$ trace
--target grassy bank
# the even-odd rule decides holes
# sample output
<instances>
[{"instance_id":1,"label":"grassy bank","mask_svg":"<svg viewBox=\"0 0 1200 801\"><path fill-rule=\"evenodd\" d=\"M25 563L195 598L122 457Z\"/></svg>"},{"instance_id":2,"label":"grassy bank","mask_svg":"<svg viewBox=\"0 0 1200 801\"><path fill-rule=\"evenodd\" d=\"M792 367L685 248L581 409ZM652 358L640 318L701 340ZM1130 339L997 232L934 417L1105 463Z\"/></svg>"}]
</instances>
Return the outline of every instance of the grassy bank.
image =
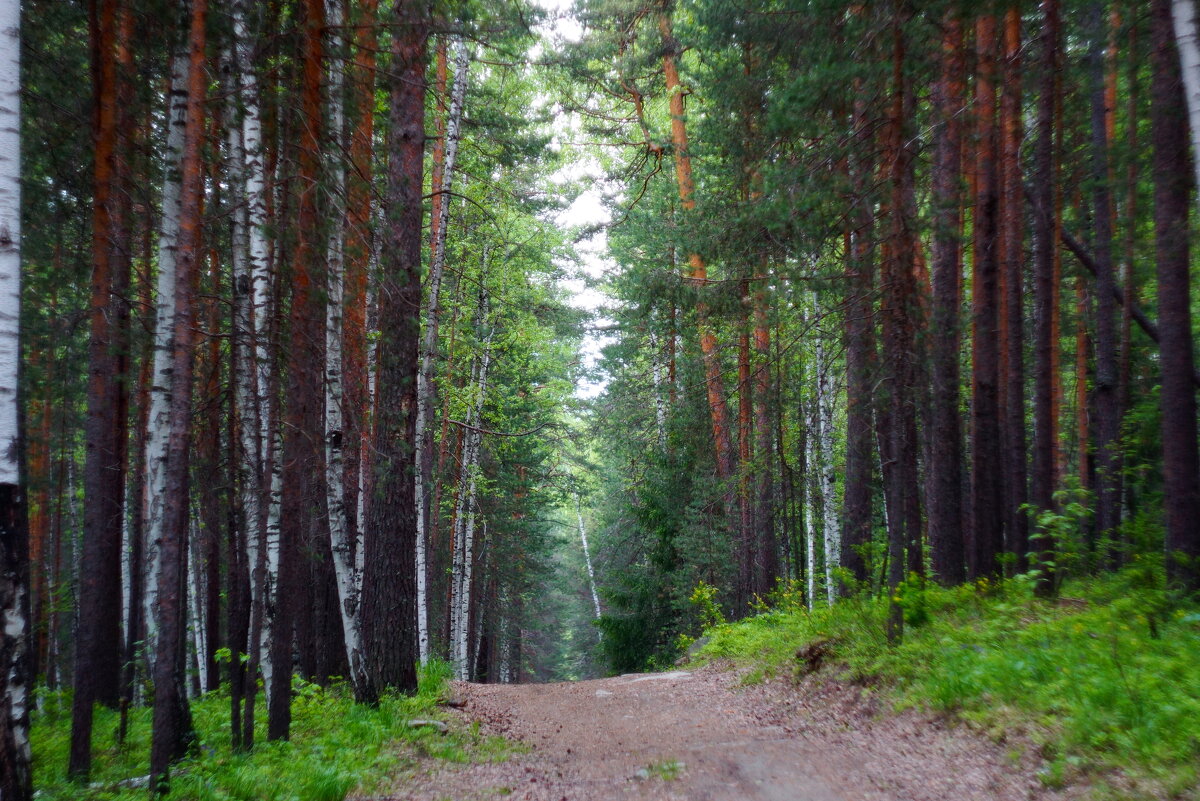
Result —
<instances>
[{"instance_id":1,"label":"grassy bank","mask_svg":"<svg viewBox=\"0 0 1200 801\"><path fill-rule=\"evenodd\" d=\"M1200 613L1195 606L1170 601L1162 592L1146 588L1146 569L1135 569L1115 577L1068 584L1057 601L1035 599L1030 583L1021 579L949 589L907 587L902 594L907 622L904 642L891 648L883 637L886 604L876 599L848 599L810 613L785 592L774 609L734 624L715 625L706 632L711 638L699 653L702 658L727 658L751 668L750 678L800 672L796 650L816 642L827 643L829 669L844 677L867 681L899 705L952 713L994 734L1018 731L1039 747L1048 760L1041 780L1054 787L1085 773L1098 778L1097 796L1110 798L1159 796L1200 799ZM1104 773L1117 770L1121 780L1103 781Z\"/></svg>"},{"instance_id":2,"label":"grassy bank","mask_svg":"<svg viewBox=\"0 0 1200 801\"><path fill-rule=\"evenodd\" d=\"M448 671L439 665L424 672L419 693L413 697L387 696L376 709L355 704L348 687L336 685L329 688L298 682L292 708L291 741L267 743L265 735L265 703L259 695L257 745L251 754L234 754L230 750L228 693L214 692L194 701L191 708L200 742L199 750L172 773L170 799L186 801L340 801L350 792L385 792L393 778L427 758L457 761L495 756L503 752L502 742L470 732L439 733L432 727L414 728L406 725L409 720L438 718L437 701L445 689ZM61 695L47 697L32 723L37 798L63 801L80 799L145 800L147 790L128 786L129 780L147 775L150 738L150 709L137 709L131 713L129 735L124 746L117 744L118 715L111 710L97 709L93 743L94 762L91 786L83 788L66 780L66 768L70 734L70 699Z\"/></svg>"}]
</instances>

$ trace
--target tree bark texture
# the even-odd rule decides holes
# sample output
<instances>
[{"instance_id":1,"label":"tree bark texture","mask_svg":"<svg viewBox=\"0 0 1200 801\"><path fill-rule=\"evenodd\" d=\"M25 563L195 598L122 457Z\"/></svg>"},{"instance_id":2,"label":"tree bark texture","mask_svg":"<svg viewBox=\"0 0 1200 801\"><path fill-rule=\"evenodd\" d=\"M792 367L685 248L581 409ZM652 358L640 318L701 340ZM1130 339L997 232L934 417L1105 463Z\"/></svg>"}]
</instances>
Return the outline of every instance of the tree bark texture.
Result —
<instances>
[{"instance_id":1,"label":"tree bark texture","mask_svg":"<svg viewBox=\"0 0 1200 801\"><path fill-rule=\"evenodd\" d=\"M1162 369L1161 403L1166 532L1167 569L1170 581L1189 592L1200 588L1200 528L1200 458L1198 454L1195 389L1192 379L1193 347L1190 301L1190 260L1188 214L1192 189L1191 173L1186 167L1189 156L1183 123L1185 109L1178 57L1172 45L1169 0L1153 0L1151 11L1152 41L1151 130L1153 154L1155 242L1158 282L1160 353Z\"/></svg>"},{"instance_id":2,"label":"tree bark texture","mask_svg":"<svg viewBox=\"0 0 1200 801\"><path fill-rule=\"evenodd\" d=\"M176 281L171 350L172 358L162 537L158 574L157 635L152 676L155 687L150 765L152 791L165 791L169 766L185 754L194 738L183 684L184 662L184 575L189 527L189 459L192 407L196 279L201 263L201 207L203 194L201 153L204 125L203 111L207 81L205 70L205 36L206 0L191 0L187 82L187 114L181 163L179 232L176 250Z\"/></svg>"},{"instance_id":3,"label":"tree bark texture","mask_svg":"<svg viewBox=\"0 0 1200 801\"><path fill-rule=\"evenodd\" d=\"M1033 398L1033 440L1030 491L1030 500L1036 514L1053 508L1056 467L1056 454L1059 424L1055 399L1055 354L1058 347L1056 325L1055 257L1057 234L1054 216L1056 171L1054 166L1056 97L1059 25L1057 0L1045 0L1040 41L1039 94L1037 105L1037 132L1033 158L1034 188L1031 194L1035 207L1033 211L1032 297L1034 309L1033 348L1034 387ZM1040 594L1048 592L1054 586L1048 565L1053 559L1054 544L1048 532L1040 532L1037 549L1042 566L1038 586Z\"/></svg>"},{"instance_id":4,"label":"tree bark texture","mask_svg":"<svg viewBox=\"0 0 1200 801\"><path fill-rule=\"evenodd\" d=\"M1118 374L1114 294L1115 280L1112 254L1113 232L1110 161L1106 114L1104 53L1106 41L1103 4L1096 1L1089 10L1091 43L1089 55L1091 88L1091 160L1093 189L1092 196L1094 227L1093 247L1096 266L1096 304L1094 400L1096 408L1095 447L1097 474L1096 501L1096 535L1106 543L1114 536L1120 521L1119 429L1120 419L1117 390ZM1111 553L1097 554L1104 560L1111 559Z\"/></svg>"},{"instance_id":5,"label":"tree bark texture","mask_svg":"<svg viewBox=\"0 0 1200 801\"><path fill-rule=\"evenodd\" d=\"M119 697L120 629L120 561L124 485L123 420L120 416L123 356L120 350L121 298L114 294L123 282L118 273L128 268L120 250L123 221L120 217L118 152L117 43L117 0L102 0L92 5L89 28L92 48L94 169L93 176L92 263L89 311L87 414L85 425L84 509L83 562L88 566L79 579L79 633L74 679L70 775L83 778L89 776L92 706L96 701L116 707Z\"/></svg>"},{"instance_id":6,"label":"tree bark texture","mask_svg":"<svg viewBox=\"0 0 1200 801\"><path fill-rule=\"evenodd\" d=\"M976 43L978 58L976 89L976 114L977 138L975 158L976 188L974 217L975 255L972 303L973 323L971 522L972 543L968 555L968 579L996 576L998 570L997 556L1003 548L1003 509L999 403L998 288L998 262L997 243L998 197L996 155L995 71L996 21L994 15L986 14L976 21Z\"/></svg>"},{"instance_id":7,"label":"tree bark texture","mask_svg":"<svg viewBox=\"0 0 1200 801\"><path fill-rule=\"evenodd\" d=\"M421 298L422 190L425 137L424 128L425 68L430 9L420 0L402 0L394 6L394 33L389 93L391 101L385 223L379 304L380 329L377 415L371 500L366 531L363 611L364 642L375 693L389 686L402 692L415 692L419 652L416 634L416 565L415 462L416 382L418 366L419 311Z\"/></svg>"},{"instance_id":8,"label":"tree bark texture","mask_svg":"<svg viewBox=\"0 0 1200 801\"><path fill-rule=\"evenodd\" d=\"M22 484L23 412L19 390L21 367L21 163L20 8L17 2L0 3L0 209L0 614L5 622L0 637L0 799L26 801L32 797L32 774L29 732L29 690L35 676L31 670L29 533L26 503L26 487Z\"/></svg>"},{"instance_id":9,"label":"tree bark texture","mask_svg":"<svg viewBox=\"0 0 1200 801\"><path fill-rule=\"evenodd\" d=\"M965 579L965 560L961 477L964 469L960 415L960 331L961 235L962 135L960 117L963 108L965 74L962 25L958 9L949 10L943 23L941 75L933 94L938 126L935 130L932 182L934 213L932 248L933 276L932 386L931 413L927 435L932 438L929 471L929 528L933 574L944 585L957 585Z\"/></svg>"}]
</instances>

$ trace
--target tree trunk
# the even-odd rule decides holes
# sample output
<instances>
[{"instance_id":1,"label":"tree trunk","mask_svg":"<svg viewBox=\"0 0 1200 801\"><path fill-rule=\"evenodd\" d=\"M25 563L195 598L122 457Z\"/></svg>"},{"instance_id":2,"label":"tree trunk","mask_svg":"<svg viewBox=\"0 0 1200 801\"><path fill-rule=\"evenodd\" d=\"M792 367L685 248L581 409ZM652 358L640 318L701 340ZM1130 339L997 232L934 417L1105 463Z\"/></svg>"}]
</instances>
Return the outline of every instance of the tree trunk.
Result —
<instances>
[{"instance_id":1,"label":"tree trunk","mask_svg":"<svg viewBox=\"0 0 1200 801\"><path fill-rule=\"evenodd\" d=\"M738 508L739 512L738 529L738 585L736 594L739 599L739 607L747 605L753 597L754 585L754 566L757 561L757 543L754 533L752 486L752 414L751 369L750 359L749 282L744 279L741 283L741 295L742 313L739 321L738 352Z\"/></svg>"},{"instance_id":2,"label":"tree trunk","mask_svg":"<svg viewBox=\"0 0 1200 801\"><path fill-rule=\"evenodd\" d=\"M1163 462L1165 500L1167 571L1171 583L1187 592L1200 588L1200 539L1195 521L1200 520L1200 458L1198 454L1191 312L1188 207L1193 186L1187 169L1188 147L1182 124L1184 102L1178 62L1171 44L1171 27L1168 0L1154 0L1151 11L1152 41L1151 131L1153 146L1154 210L1162 381L1161 391Z\"/></svg>"},{"instance_id":3,"label":"tree trunk","mask_svg":"<svg viewBox=\"0 0 1200 801\"><path fill-rule=\"evenodd\" d=\"M932 184L934 215L932 246L933 276L932 389L930 430L927 435L931 438L930 461L929 525L933 574L938 581L950 587L965 580L964 543L961 476L964 470L960 416L960 324L961 228L962 138L960 117L964 101L964 58L962 25L958 8L948 11L943 26L941 77L932 90L938 125L935 130Z\"/></svg>"},{"instance_id":4,"label":"tree trunk","mask_svg":"<svg viewBox=\"0 0 1200 801\"><path fill-rule=\"evenodd\" d=\"M1029 546L1028 517L1024 507L1028 500L1023 326L1024 312L1023 182L1020 158L1020 145L1023 137L1021 117L1020 10L1015 4L1007 9L1004 16L1002 85L1000 116L1000 198L999 245L1005 319L1001 346L1005 359L1003 439L1006 496L1005 519L1008 551L1014 555L1016 569L1021 572L1027 567Z\"/></svg>"},{"instance_id":5,"label":"tree trunk","mask_svg":"<svg viewBox=\"0 0 1200 801\"><path fill-rule=\"evenodd\" d=\"M0 640L0 749L0 798L27 801L32 797L32 777L29 732L29 687L34 678L29 668L30 595L28 589L30 574L25 494L21 478L23 440L19 392L21 365L20 353L21 235L20 4L11 1L0 7L0 145L4 168L0 175L0 446L0 611L6 624Z\"/></svg>"},{"instance_id":6,"label":"tree trunk","mask_svg":"<svg viewBox=\"0 0 1200 801\"><path fill-rule=\"evenodd\" d=\"M440 288L444 268L449 206L449 196L457 154L469 69L469 53L463 39L459 36L455 43L455 73L448 118L445 128L444 152L438 184L434 190L440 201L434 208L437 220L433 238L427 302L425 306L425 325L417 383L417 414L416 425L417 467L416 478L418 538L416 551L417 567L418 642L421 662L425 663L429 656L427 557L429 518L435 512L431 509L429 495L433 479L433 442L432 413L435 400L433 369L441 311Z\"/></svg>"},{"instance_id":7,"label":"tree trunk","mask_svg":"<svg viewBox=\"0 0 1200 801\"><path fill-rule=\"evenodd\" d=\"M754 567L754 591L764 596L775 588L779 573L774 515L775 493L771 460L774 439L770 407L772 394L771 367L771 343L767 304L767 278L764 258L756 275L752 298L754 323L753 340L756 359L753 390L754 395L755 468L757 476L757 496L754 514L756 545L756 561ZM674 350L674 337L673 332L668 343Z\"/></svg>"},{"instance_id":8,"label":"tree trunk","mask_svg":"<svg viewBox=\"0 0 1200 801\"><path fill-rule=\"evenodd\" d=\"M1057 234L1054 213L1056 190L1056 171L1054 167L1056 94L1058 54L1058 0L1044 0L1036 141L1033 162L1034 177L1033 252L1032 262L1034 319L1034 344L1033 444L1030 498L1035 514L1052 509L1055 483L1058 422L1055 395L1056 352L1058 347L1056 327L1055 257ZM1053 562L1054 543L1049 532L1039 532L1040 540L1037 548L1041 565L1038 584L1039 593L1046 594L1054 587L1049 564Z\"/></svg>"},{"instance_id":9,"label":"tree trunk","mask_svg":"<svg viewBox=\"0 0 1200 801\"><path fill-rule=\"evenodd\" d=\"M1181 75L1185 96L1191 141L1194 151L1200 152L1200 43L1198 39L1196 12L1194 0L1171 0L1171 11L1178 55L1181 65ZM1193 166L1198 184L1200 184L1200 158L1193 158Z\"/></svg>"},{"instance_id":10,"label":"tree trunk","mask_svg":"<svg viewBox=\"0 0 1200 801\"><path fill-rule=\"evenodd\" d=\"M189 443L191 427L196 278L201 261L201 206L202 200L201 149L204 126L206 0L191 0L188 55L186 121L180 165L180 201L171 349L172 363L165 470L163 524L159 558L156 651L152 674L155 687L150 765L152 792L166 791L169 765L186 753L194 738L183 685L183 588L189 516Z\"/></svg>"},{"instance_id":11,"label":"tree trunk","mask_svg":"<svg viewBox=\"0 0 1200 801\"><path fill-rule=\"evenodd\" d=\"M119 698L120 626L120 561L123 503L123 418L119 416L122 390L121 313L122 298L114 294L122 282L119 272L128 269L121 250L120 196L124 188L119 183L117 68L117 0L104 0L93 5L90 26L94 96L93 127L94 153L92 239L92 270L89 309L90 326L85 444L83 558L89 568L80 576L79 597L80 627L75 664L70 775L86 779L89 772L93 702L116 706Z\"/></svg>"},{"instance_id":12,"label":"tree trunk","mask_svg":"<svg viewBox=\"0 0 1200 801\"><path fill-rule=\"evenodd\" d=\"M669 101L675 170L681 206L687 213L695 209L694 186L686 125L685 91L681 84L676 61L679 54L679 44L673 34L671 9L666 8L659 19L663 45L663 68ZM734 475L732 446L727 407L715 334L709 321L708 305L698 300L696 307L699 341L705 372L705 381L716 453L717 478L723 483L731 481ZM702 295L708 280L706 263L698 252L691 252L689 256L688 279ZM727 512L732 513L733 508L732 499L727 497Z\"/></svg>"},{"instance_id":13,"label":"tree trunk","mask_svg":"<svg viewBox=\"0 0 1200 801\"><path fill-rule=\"evenodd\" d=\"M979 61L976 88L976 107L978 138L976 157L975 252L973 295L973 369L971 513L972 546L968 554L968 578L973 579L998 575L997 555L1003 550L1003 508L999 404L998 283L997 223L998 201L996 156L995 49L995 16L985 14L976 21L976 43Z\"/></svg>"},{"instance_id":14,"label":"tree trunk","mask_svg":"<svg viewBox=\"0 0 1200 801\"><path fill-rule=\"evenodd\" d=\"M1089 54L1091 86L1091 160L1093 187L1094 240L1093 247L1096 266L1095 404L1096 408L1095 442L1097 463L1096 534L1105 551L1096 555L1106 564L1112 561L1111 541L1120 522L1119 497L1119 442L1120 414L1117 391L1117 338L1113 295L1115 284L1112 255L1113 225L1106 109L1104 56L1106 43L1103 4L1096 1L1089 12L1092 41Z\"/></svg>"},{"instance_id":15,"label":"tree trunk","mask_svg":"<svg viewBox=\"0 0 1200 801\"><path fill-rule=\"evenodd\" d=\"M317 444L323 440L320 399L324 306L320 283L322 270L317 206L323 115L321 105L324 12L322 0L305 0L303 18L303 52L300 120L302 126L298 159L297 237L292 262L286 412L283 440L282 487L278 571L270 646L273 680L268 690L268 740L288 739L290 731L290 705L293 641L299 597L311 597L300 582L308 566L304 554L314 546L322 459Z\"/></svg>"},{"instance_id":16,"label":"tree trunk","mask_svg":"<svg viewBox=\"0 0 1200 801\"><path fill-rule=\"evenodd\" d=\"M377 416L375 440L373 493L364 546L363 624L369 671L376 693L389 686L409 694L416 689L415 663L420 657L416 634L415 517L414 454L419 322L417 313L421 298L422 186L423 182L425 67L429 23L427 8L418 0L400 0L394 10L397 25L392 52L388 177L385 197L387 208L379 307L380 325Z\"/></svg>"},{"instance_id":17,"label":"tree trunk","mask_svg":"<svg viewBox=\"0 0 1200 801\"><path fill-rule=\"evenodd\" d=\"M873 520L872 485L875 457L873 442L873 388L876 357L873 314L874 272L872 253L873 204L868 187L873 179L873 168L862 154L868 152L873 138L865 102L861 98L861 82L856 82L856 99L852 121L852 134L858 144L848 161L852 200L851 225L845 265L846 291L844 324L846 384L846 460L843 505L843 520L841 563L859 583L868 580L868 568L863 552L871 539Z\"/></svg>"}]
</instances>

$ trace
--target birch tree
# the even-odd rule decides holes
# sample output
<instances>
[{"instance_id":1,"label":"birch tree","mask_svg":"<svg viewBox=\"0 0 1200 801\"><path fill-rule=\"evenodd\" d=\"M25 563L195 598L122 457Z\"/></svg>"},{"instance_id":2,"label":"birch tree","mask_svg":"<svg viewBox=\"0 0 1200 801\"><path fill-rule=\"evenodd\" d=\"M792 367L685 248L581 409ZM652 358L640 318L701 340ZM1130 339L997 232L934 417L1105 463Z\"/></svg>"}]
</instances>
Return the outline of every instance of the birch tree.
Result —
<instances>
[{"instance_id":1,"label":"birch tree","mask_svg":"<svg viewBox=\"0 0 1200 801\"><path fill-rule=\"evenodd\" d=\"M156 284L153 366L149 413L147 423L145 464L147 472L145 484L146 567L144 575L149 577L144 598L144 609L146 624L146 652L151 655L157 631L157 582L161 560L160 548L163 535L169 410L173 360L173 324L176 301L176 263L180 226L182 166L188 110L187 80L188 58L186 53L176 53L171 62L170 103L162 196L162 214L158 243L158 270Z\"/></svg>"},{"instance_id":2,"label":"birch tree","mask_svg":"<svg viewBox=\"0 0 1200 801\"><path fill-rule=\"evenodd\" d=\"M1200 153L1200 41L1198 35L1196 8L1194 0L1171 0L1171 13L1181 69L1181 77L1183 85L1193 152ZM1193 163L1197 185L1200 185L1200 157L1195 157Z\"/></svg>"},{"instance_id":3,"label":"birch tree","mask_svg":"<svg viewBox=\"0 0 1200 801\"><path fill-rule=\"evenodd\" d=\"M29 734L29 680L28 661L29 599L24 577L29 574L26 510L20 463L21 444L18 390L20 367L21 223L20 4L15 0L0 3L0 561L0 611L5 625L0 640L0 681L4 692L0 698L0 798L27 801L33 793Z\"/></svg>"},{"instance_id":4,"label":"birch tree","mask_svg":"<svg viewBox=\"0 0 1200 801\"><path fill-rule=\"evenodd\" d=\"M418 533L416 548L417 576L418 633L420 660L425 663L429 656L427 569L428 522L430 514L429 494L432 478L432 411L434 398L433 369L441 311L440 287L445 265L446 240L450 205L449 200L461 131L461 123L469 74L469 53L462 36L455 39L455 72L445 136L443 161L440 172L440 185L434 188L441 201L435 205L437 220L433 227L434 233L427 296L424 310L425 324L417 383L416 441L417 445L416 506Z\"/></svg>"},{"instance_id":5,"label":"birch tree","mask_svg":"<svg viewBox=\"0 0 1200 801\"><path fill-rule=\"evenodd\" d=\"M338 161L332 168L330 203L338 217L329 243L326 263L328 294L326 306L325 437L327 500L330 538L350 680L357 698L365 698L367 678L363 659L359 607L361 575L355 562L355 555L361 552L357 526L351 524L346 503L345 470L342 445L345 441L342 369L343 319L345 304L344 279L345 234L347 230L346 212L342 201L346 185L345 171ZM330 46L329 72L329 111L330 129L339 151L344 148L343 60L338 45ZM327 20L332 31L340 30L344 23L344 6L341 0L326 0Z\"/></svg>"},{"instance_id":6,"label":"birch tree","mask_svg":"<svg viewBox=\"0 0 1200 801\"><path fill-rule=\"evenodd\" d=\"M180 597L183 589L189 517L189 453L192 410L192 374L194 362L195 275L201 261L201 206L202 198L201 151L206 80L205 69L205 42L206 0L191 0L186 89L186 120L180 164L178 237L175 243L177 260L171 338L172 364L167 426L163 518L158 567L157 636L152 674L155 690L150 764L151 790L165 791L169 766L186 753L194 738L186 698L182 691L184 599Z\"/></svg>"},{"instance_id":7,"label":"birch tree","mask_svg":"<svg viewBox=\"0 0 1200 801\"><path fill-rule=\"evenodd\" d=\"M455 518L457 522L453 546L450 637L451 655L459 680L469 680L468 644L474 546L474 531L477 505L476 501L478 470L482 437L482 412L486 397L492 344L495 328L489 321L489 301L485 293L481 298L478 324L481 330L485 330L480 353L472 367L472 386L473 402L465 423L466 431L461 475L466 488L459 495Z\"/></svg>"}]
</instances>

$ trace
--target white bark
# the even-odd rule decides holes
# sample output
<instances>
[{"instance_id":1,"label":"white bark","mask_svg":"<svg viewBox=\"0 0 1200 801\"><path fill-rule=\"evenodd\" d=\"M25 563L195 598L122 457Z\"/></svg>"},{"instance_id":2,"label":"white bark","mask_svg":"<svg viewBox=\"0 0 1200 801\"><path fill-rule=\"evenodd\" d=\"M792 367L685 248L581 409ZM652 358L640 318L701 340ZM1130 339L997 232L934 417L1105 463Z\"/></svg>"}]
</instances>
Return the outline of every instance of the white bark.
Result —
<instances>
[{"instance_id":1,"label":"white bark","mask_svg":"<svg viewBox=\"0 0 1200 801\"><path fill-rule=\"evenodd\" d=\"M821 515L819 487L823 461L821 450L823 441L822 420L819 410L819 389L820 365L823 358L823 347L819 338L816 345L817 351L812 363L806 363L802 372L806 381L812 380L818 390L808 404L806 424L806 468L804 477L803 504L806 510L805 519L806 597L808 609L813 609L818 590L817 578L819 571L816 542L821 530L818 526L818 519ZM803 310L804 319L803 326L807 328L813 319L805 302Z\"/></svg>"},{"instance_id":2,"label":"white bark","mask_svg":"<svg viewBox=\"0 0 1200 801\"><path fill-rule=\"evenodd\" d=\"M589 548L584 520L582 516L580 495L576 493L578 529L583 551L589 581L589 585L594 607L594 614L597 621L601 616L601 610Z\"/></svg>"},{"instance_id":3,"label":"white bark","mask_svg":"<svg viewBox=\"0 0 1200 801\"><path fill-rule=\"evenodd\" d=\"M19 2L0 3L0 64L0 484L19 486L18 444L19 414L17 398L17 380L20 357L19 340L21 215L20 67Z\"/></svg>"},{"instance_id":4,"label":"white bark","mask_svg":"<svg viewBox=\"0 0 1200 801\"><path fill-rule=\"evenodd\" d=\"M430 389L437 336L440 320L440 286L445 264L446 231L448 223L449 196L444 194L439 206L438 237L433 250L425 312L426 321L421 349L421 356L417 379L416 455L415 488L417 522L416 561L418 605L418 637L421 664L428 662L429 652L427 581L427 491L423 466L428 458L426 435L431 418ZM464 40L459 36L455 42L455 73L446 130L445 153L441 184L435 191L445 193L450 190L460 137L461 121L469 72L469 54Z\"/></svg>"},{"instance_id":5,"label":"white bark","mask_svg":"<svg viewBox=\"0 0 1200 801\"><path fill-rule=\"evenodd\" d=\"M7 485L14 503L23 495L20 485L18 380L20 359L21 164L20 77L20 4L16 0L0 3L0 484ZM27 677L23 670L29 623L26 617L26 586L21 571L5 572L3 594L6 602L3 609L5 648L11 659L9 664L0 666L5 675L4 690L8 705L9 719L4 725L11 730L15 752L5 755L20 784L28 786L31 757L29 737Z\"/></svg>"},{"instance_id":6,"label":"white bark","mask_svg":"<svg viewBox=\"0 0 1200 801\"><path fill-rule=\"evenodd\" d=\"M274 602L280 555L280 520L282 489L282 459L276 458L270 460L270 477L269 506L263 547L261 556L263 577L260 601L264 608L259 646L259 658L265 687L270 687L273 675L273 665L270 658L270 646L273 628ZM272 452L277 455L282 453L282 436L277 426L272 433Z\"/></svg>"},{"instance_id":7,"label":"white bark","mask_svg":"<svg viewBox=\"0 0 1200 801\"><path fill-rule=\"evenodd\" d=\"M201 538L198 521L199 515L194 512L191 517L190 557L188 563L188 610L191 636L195 661L201 692L207 687L207 642L202 589L204 584L203 575L204 567L202 555ZM189 697L194 697L193 682L185 682Z\"/></svg>"},{"instance_id":8,"label":"white bark","mask_svg":"<svg viewBox=\"0 0 1200 801\"><path fill-rule=\"evenodd\" d=\"M176 251L180 225L181 164L187 115L187 89L188 56L184 53L174 55L171 64L170 103L162 200L162 216L158 247L158 272L156 288L152 375L145 447L145 532L146 582L144 602L147 660L153 660L153 643L157 628L158 577L161 558L160 546L163 535L169 405L173 366L172 350L176 283Z\"/></svg>"},{"instance_id":9,"label":"white bark","mask_svg":"<svg viewBox=\"0 0 1200 801\"><path fill-rule=\"evenodd\" d=\"M327 265L328 292L326 324L325 419L327 497L332 558L339 600L339 607L351 683L357 689L367 686L359 609L361 573L356 570L356 555L362 550L356 527L351 527L346 507L344 468L343 362L342 349L344 293L344 251L346 224L344 202L346 175L340 161L335 161L331 178L330 207L337 210L334 230L328 244ZM336 45L330 42L329 77L330 129L342 150L344 145L343 60ZM336 31L344 25L344 3L340 0L326 0L329 29Z\"/></svg>"},{"instance_id":10,"label":"white bark","mask_svg":"<svg viewBox=\"0 0 1200 801\"><path fill-rule=\"evenodd\" d=\"M1193 160L1198 185L1200 185L1200 44L1197 39L1198 35L1195 4L1192 0L1172 0L1172 17L1179 52L1187 106L1191 139L1196 156Z\"/></svg>"},{"instance_id":11,"label":"white bark","mask_svg":"<svg viewBox=\"0 0 1200 801\"><path fill-rule=\"evenodd\" d=\"M836 507L836 477L834 465L834 393L823 339L818 338L816 347L818 375L817 413L820 421L820 448L821 462L818 472L820 483L823 530L825 579L827 600L831 604L836 600L836 583L834 579L835 559L840 550L838 525L833 511Z\"/></svg>"},{"instance_id":12,"label":"white bark","mask_svg":"<svg viewBox=\"0 0 1200 801\"><path fill-rule=\"evenodd\" d=\"M473 366L472 375L476 395L466 423L474 427L467 430L463 458L463 476L467 483L466 491L459 495L454 554L452 566L451 628L451 656L455 665L457 679L466 680L468 670L467 651L471 582L473 540L477 483L477 471L482 438L481 426L494 328L488 327L481 353ZM482 324L488 326L488 298L484 295L479 313Z\"/></svg>"},{"instance_id":13,"label":"white bark","mask_svg":"<svg viewBox=\"0 0 1200 801\"><path fill-rule=\"evenodd\" d=\"M257 81L253 64L253 49L245 20L246 0L236 0L232 5L233 40L231 53L235 86L228 92L230 174L237 200L233 221L234 319L236 363L235 399L239 412L239 437L242 454L243 485L242 500L246 523L245 552L250 581L250 629L244 649L256 659L268 684L271 674L268 643L270 622L266 613L271 598L266 553L268 534L273 521L277 539L279 514L278 489L273 473L275 440L271 436L273 404L268 343L270 285L266 231L265 179L262 161L262 140Z\"/></svg>"}]
</instances>

